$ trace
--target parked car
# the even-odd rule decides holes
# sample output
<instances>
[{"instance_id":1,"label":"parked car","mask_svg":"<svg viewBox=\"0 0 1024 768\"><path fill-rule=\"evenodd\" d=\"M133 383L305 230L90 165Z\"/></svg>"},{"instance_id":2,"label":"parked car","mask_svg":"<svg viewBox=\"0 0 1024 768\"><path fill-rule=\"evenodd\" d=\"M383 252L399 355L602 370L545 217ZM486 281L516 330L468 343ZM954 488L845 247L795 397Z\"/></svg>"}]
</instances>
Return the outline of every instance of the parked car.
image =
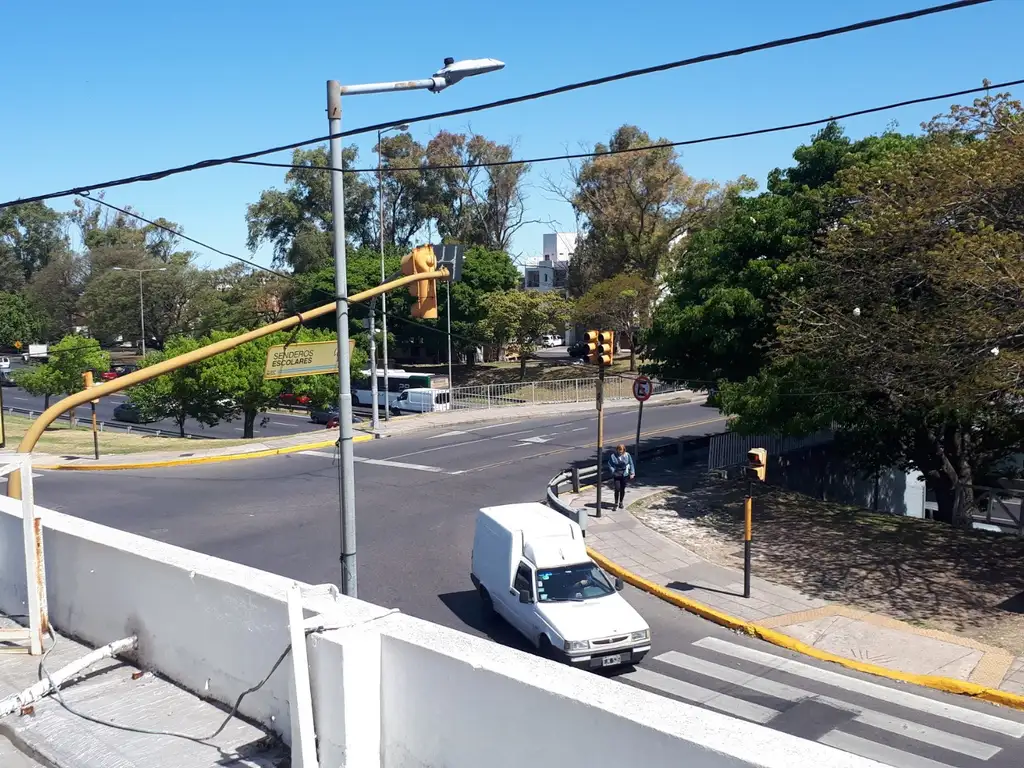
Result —
<instances>
[{"instance_id":1,"label":"parked car","mask_svg":"<svg viewBox=\"0 0 1024 768\"><path fill-rule=\"evenodd\" d=\"M285 393L281 393L278 398L280 404L293 407L297 406L308 407L311 401L310 397L307 395L287 392Z\"/></svg>"},{"instance_id":2,"label":"parked car","mask_svg":"<svg viewBox=\"0 0 1024 768\"><path fill-rule=\"evenodd\" d=\"M587 344L581 341L573 344L568 347L567 351L570 357L575 358L583 358L587 352Z\"/></svg>"},{"instance_id":3,"label":"parked car","mask_svg":"<svg viewBox=\"0 0 1024 768\"><path fill-rule=\"evenodd\" d=\"M104 381L110 381L138 370L139 366L132 364L118 364L113 366L110 370L98 374L94 378Z\"/></svg>"},{"instance_id":4,"label":"parked car","mask_svg":"<svg viewBox=\"0 0 1024 768\"><path fill-rule=\"evenodd\" d=\"M337 405L330 405L325 407L314 407L310 409L310 420L314 423L327 425L331 418L337 418L338 414L338 409Z\"/></svg>"},{"instance_id":5,"label":"parked car","mask_svg":"<svg viewBox=\"0 0 1024 768\"><path fill-rule=\"evenodd\" d=\"M130 402L119 404L113 411L113 416L114 420L130 423L142 424L152 422L153 419L144 417L137 407Z\"/></svg>"},{"instance_id":6,"label":"parked car","mask_svg":"<svg viewBox=\"0 0 1024 768\"><path fill-rule=\"evenodd\" d=\"M549 348L558 347L563 345L563 341L560 336L553 334L547 334L542 339L542 346Z\"/></svg>"},{"instance_id":7,"label":"parked car","mask_svg":"<svg viewBox=\"0 0 1024 768\"><path fill-rule=\"evenodd\" d=\"M0 370L0 386L5 387L13 387L17 386L16 382L11 374L8 370Z\"/></svg>"},{"instance_id":8,"label":"parked car","mask_svg":"<svg viewBox=\"0 0 1024 768\"><path fill-rule=\"evenodd\" d=\"M11 362L9 357L5 356L0 356L0 370L9 370L11 366Z\"/></svg>"}]
</instances>

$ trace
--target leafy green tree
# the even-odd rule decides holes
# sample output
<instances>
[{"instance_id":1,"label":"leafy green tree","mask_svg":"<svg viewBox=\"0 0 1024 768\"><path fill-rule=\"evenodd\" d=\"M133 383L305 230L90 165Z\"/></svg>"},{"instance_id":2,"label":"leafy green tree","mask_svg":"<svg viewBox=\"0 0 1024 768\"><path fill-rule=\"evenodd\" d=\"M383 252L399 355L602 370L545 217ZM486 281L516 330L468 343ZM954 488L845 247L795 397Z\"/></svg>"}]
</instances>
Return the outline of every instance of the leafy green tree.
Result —
<instances>
[{"instance_id":1,"label":"leafy green tree","mask_svg":"<svg viewBox=\"0 0 1024 768\"><path fill-rule=\"evenodd\" d=\"M279 396L284 389L285 380L265 379L263 375L268 348L288 342L328 341L337 337L327 332L302 328L294 337L289 333L278 333L247 343L209 359L200 372L202 385L218 392L221 398L230 401L228 419L241 417L243 421L243 438L253 438L256 419L260 413L277 405ZM294 392L304 394L308 392L317 400L327 400L325 393L331 379L336 382L336 376L300 377L289 380ZM203 345L229 338L234 334L219 331L202 340ZM365 355L352 355L350 369L358 373L365 364Z\"/></svg>"},{"instance_id":2,"label":"leafy green tree","mask_svg":"<svg viewBox=\"0 0 1024 768\"><path fill-rule=\"evenodd\" d=\"M11 347L17 340L25 344L38 340L41 323L41 319L22 295L8 293L0 293L0 347Z\"/></svg>"},{"instance_id":3,"label":"leafy green tree","mask_svg":"<svg viewBox=\"0 0 1024 768\"><path fill-rule=\"evenodd\" d=\"M40 335L42 339L50 339L72 333L77 323L78 306L88 275L88 260L80 255L70 251L64 251L52 257L48 263L37 272L25 289L25 296L41 319Z\"/></svg>"},{"instance_id":4,"label":"leafy green tree","mask_svg":"<svg viewBox=\"0 0 1024 768\"><path fill-rule=\"evenodd\" d=\"M663 138L655 142L636 126L624 125L615 131L608 144L596 144L595 152L606 153L585 162L572 172L572 188L558 192L572 204L582 222L582 238L570 266L570 289L577 297L596 284L623 272L637 273L653 283L669 265L673 252L686 234L720 206L727 191L753 189L753 182L745 177L723 188L712 182L692 178L680 165L677 153L670 147L634 152L621 151L666 142Z\"/></svg>"},{"instance_id":5,"label":"leafy green tree","mask_svg":"<svg viewBox=\"0 0 1024 768\"><path fill-rule=\"evenodd\" d=\"M651 332L647 335L648 369L667 378L685 379L700 389L720 380L743 380L761 370L776 335L776 325L789 292L797 289L808 274L806 263L820 234L836 226L850 204L834 183L838 172L920 143L920 139L893 133L852 142L836 124L830 124L794 152L795 166L771 172L766 193L750 198L731 192L720 210L689 235L676 265L666 277L668 294L655 313Z\"/></svg>"},{"instance_id":6,"label":"leafy green tree","mask_svg":"<svg viewBox=\"0 0 1024 768\"><path fill-rule=\"evenodd\" d=\"M636 371L637 353L641 334L650 324L653 305L658 293L656 288L651 282L636 274L622 274L597 284L576 301L573 316L576 323L614 331L623 335L630 346L630 371Z\"/></svg>"},{"instance_id":7,"label":"leafy green tree","mask_svg":"<svg viewBox=\"0 0 1024 768\"><path fill-rule=\"evenodd\" d=\"M481 331L495 343L503 347L513 345L519 353L521 378L525 380L527 359L534 354L542 336L565 324L571 316L572 307L568 301L553 293L511 291L489 295L487 305L487 313L480 325Z\"/></svg>"},{"instance_id":8,"label":"leafy green tree","mask_svg":"<svg viewBox=\"0 0 1024 768\"><path fill-rule=\"evenodd\" d=\"M492 250L479 246L467 249L460 281L451 285L453 349L464 355L467 367L474 365L476 347L483 343L481 324L487 316L489 301L493 295L515 291L521 280L521 276L513 261L505 251ZM447 311L446 292L439 288L439 317L444 318Z\"/></svg>"},{"instance_id":9,"label":"leafy green tree","mask_svg":"<svg viewBox=\"0 0 1024 768\"><path fill-rule=\"evenodd\" d=\"M925 138L845 169L838 176L835 199L848 200L846 215L807 256L808 276L800 290L792 291L779 319L778 341L764 370L744 383L722 387L722 403L739 430L802 433L836 424L840 446L866 471L889 465L922 472L936 496L940 520L965 524L974 505L973 486L992 464L1019 449L1024 439L1024 418L1020 406L1024 393L1024 346L1019 329L1024 327L1024 217L1020 204L1024 190L1024 155L1020 150L1024 110L1005 93L982 98L929 124Z\"/></svg>"},{"instance_id":10,"label":"leafy green tree","mask_svg":"<svg viewBox=\"0 0 1024 768\"><path fill-rule=\"evenodd\" d=\"M262 192L259 201L249 206L246 216L248 227L248 247L254 251L264 243L273 245L276 263L289 266L296 273L315 271L331 265L331 230L332 226L330 172L313 168L330 168L328 147L321 146L310 149L298 149L293 152L292 163L304 168L292 168L285 174L286 190L270 189ZM346 237L356 243L370 242L375 211L373 188L356 174L348 174L344 183ZM343 167L348 168L357 162L358 152L354 145L343 149Z\"/></svg>"},{"instance_id":11,"label":"leafy green tree","mask_svg":"<svg viewBox=\"0 0 1024 768\"><path fill-rule=\"evenodd\" d=\"M131 401L142 414L152 421L171 419L178 425L180 436L185 437L185 424L190 418L206 426L215 426L232 411L222 403L223 396L203 378L202 373L210 361L203 361L167 373L131 388L128 392ZM142 361L142 367L148 367L164 360L193 351L201 346L200 341L186 337L174 337L167 342L162 352L148 354Z\"/></svg>"},{"instance_id":12,"label":"leafy green tree","mask_svg":"<svg viewBox=\"0 0 1024 768\"><path fill-rule=\"evenodd\" d=\"M18 267L17 280L22 283L29 280L56 255L67 250L68 243L64 228L65 217L42 202L13 206L0 211L0 265ZM15 275L6 274L2 279L8 283ZM15 291L21 285L13 285Z\"/></svg>"},{"instance_id":13,"label":"leafy green tree","mask_svg":"<svg viewBox=\"0 0 1024 768\"><path fill-rule=\"evenodd\" d=\"M16 383L31 394L45 397L45 407L49 407L49 400L52 395L59 394L65 395L80 391L84 385L82 375L86 370L101 373L109 370L110 360L109 354L103 351L96 339L82 336L68 335L56 344L50 346L48 352L48 362L28 368L15 376Z\"/></svg>"}]
</instances>

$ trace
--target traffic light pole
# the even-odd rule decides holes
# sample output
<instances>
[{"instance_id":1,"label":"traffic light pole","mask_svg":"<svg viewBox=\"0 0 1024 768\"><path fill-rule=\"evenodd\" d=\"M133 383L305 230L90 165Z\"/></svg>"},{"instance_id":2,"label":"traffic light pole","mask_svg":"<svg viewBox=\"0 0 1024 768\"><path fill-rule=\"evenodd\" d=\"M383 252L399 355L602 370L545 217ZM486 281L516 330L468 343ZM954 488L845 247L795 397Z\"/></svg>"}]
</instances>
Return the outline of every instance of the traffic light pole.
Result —
<instances>
[{"instance_id":1,"label":"traffic light pole","mask_svg":"<svg viewBox=\"0 0 1024 768\"><path fill-rule=\"evenodd\" d=\"M748 480L748 493L744 505L744 520L745 524L744 533L744 598L750 598L751 592L751 551L752 529L752 481Z\"/></svg>"},{"instance_id":2,"label":"traffic light pole","mask_svg":"<svg viewBox=\"0 0 1024 768\"><path fill-rule=\"evenodd\" d=\"M602 363L599 367L596 396L598 415L597 450L596 493L596 517L602 517L602 509L603 441L604 437L603 412L603 397L605 374L605 367Z\"/></svg>"},{"instance_id":3,"label":"traffic light pole","mask_svg":"<svg viewBox=\"0 0 1024 768\"><path fill-rule=\"evenodd\" d=\"M354 465L350 371L348 350L349 342L349 308L345 238L342 142L342 110L341 87L338 81L330 80L327 84L327 109L329 121L333 232L333 251L335 266L335 286L338 356L339 452L340 456L338 480L339 494L341 583L342 593L353 598L357 597L357 582Z\"/></svg>"}]
</instances>

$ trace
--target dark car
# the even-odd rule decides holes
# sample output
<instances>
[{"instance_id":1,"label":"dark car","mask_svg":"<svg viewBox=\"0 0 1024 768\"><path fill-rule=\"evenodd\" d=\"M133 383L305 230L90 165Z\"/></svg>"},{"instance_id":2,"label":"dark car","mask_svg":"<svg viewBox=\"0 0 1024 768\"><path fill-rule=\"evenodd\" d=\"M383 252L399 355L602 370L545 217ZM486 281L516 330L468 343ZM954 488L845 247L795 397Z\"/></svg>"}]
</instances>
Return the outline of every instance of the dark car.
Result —
<instances>
[{"instance_id":1,"label":"dark car","mask_svg":"<svg viewBox=\"0 0 1024 768\"><path fill-rule=\"evenodd\" d=\"M314 423L327 425L331 418L337 418L338 414L338 409L337 405L330 405L332 406L310 408L310 420Z\"/></svg>"},{"instance_id":2,"label":"dark car","mask_svg":"<svg viewBox=\"0 0 1024 768\"><path fill-rule=\"evenodd\" d=\"M134 404L127 402L119 405L113 410L113 418L118 421L140 424L152 422L153 420L145 417Z\"/></svg>"},{"instance_id":3,"label":"dark car","mask_svg":"<svg viewBox=\"0 0 1024 768\"><path fill-rule=\"evenodd\" d=\"M138 366L133 364L119 364L112 366L110 370L99 374L98 379L105 381L110 381L138 370Z\"/></svg>"},{"instance_id":4,"label":"dark car","mask_svg":"<svg viewBox=\"0 0 1024 768\"><path fill-rule=\"evenodd\" d=\"M336 413L330 417L326 423L326 429L335 429L339 428L339 419ZM355 424L361 423L363 421L362 417L354 416L352 418L352 423Z\"/></svg>"},{"instance_id":5,"label":"dark car","mask_svg":"<svg viewBox=\"0 0 1024 768\"><path fill-rule=\"evenodd\" d=\"M6 370L0 370L0 386L5 387L13 387L17 386L16 382L10 372Z\"/></svg>"},{"instance_id":6,"label":"dark car","mask_svg":"<svg viewBox=\"0 0 1024 768\"><path fill-rule=\"evenodd\" d=\"M568 347L567 350L568 355L573 358L582 358L587 354L588 348L586 343L581 341L573 344Z\"/></svg>"}]
</instances>

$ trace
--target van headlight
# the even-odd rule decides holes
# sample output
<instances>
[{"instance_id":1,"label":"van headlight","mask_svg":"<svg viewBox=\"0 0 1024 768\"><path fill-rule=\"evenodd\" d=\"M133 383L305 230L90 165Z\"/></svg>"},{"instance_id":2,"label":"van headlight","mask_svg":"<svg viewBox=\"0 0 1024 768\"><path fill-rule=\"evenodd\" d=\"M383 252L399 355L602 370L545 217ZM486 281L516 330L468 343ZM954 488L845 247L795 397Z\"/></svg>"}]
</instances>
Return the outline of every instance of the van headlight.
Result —
<instances>
[{"instance_id":1,"label":"van headlight","mask_svg":"<svg viewBox=\"0 0 1024 768\"><path fill-rule=\"evenodd\" d=\"M564 644L564 650L568 652L581 651L589 650L590 644L588 640L576 641L571 641L567 640Z\"/></svg>"},{"instance_id":2,"label":"van headlight","mask_svg":"<svg viewBox=\"0 0 1024 768\"><path fill-rule=\"evenodd\" d=\"M631 641L635 642L648 640L650 636L650 633L648 629L643 630L631 633Z\"/></svg>"}]
</instances>

